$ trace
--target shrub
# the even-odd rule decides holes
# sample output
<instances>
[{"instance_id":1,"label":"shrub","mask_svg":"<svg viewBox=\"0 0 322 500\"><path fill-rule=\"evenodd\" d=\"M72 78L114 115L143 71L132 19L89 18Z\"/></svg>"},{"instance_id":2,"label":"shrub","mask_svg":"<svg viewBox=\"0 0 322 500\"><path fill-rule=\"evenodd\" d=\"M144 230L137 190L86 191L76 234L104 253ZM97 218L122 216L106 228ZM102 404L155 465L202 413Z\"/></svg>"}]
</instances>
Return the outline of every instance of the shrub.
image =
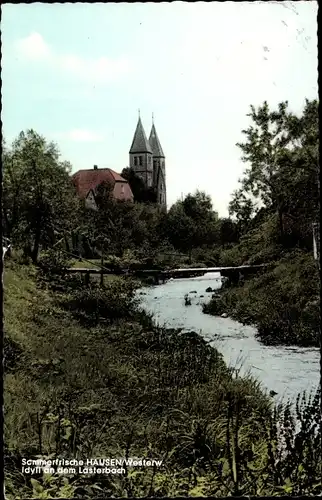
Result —
<instances>
[{"instance_id":1,"label":"shrub","mask_svg":"<svg viewBox=\"0 0 322 500\"><path fill-rule=\"evenodd\" d=\"M67 257L66 253L58 249L51 249L41 253L39 259L38 264L42 271L48 275L62 275L71 264L71 260Z\"/></svg>"},{"instance_id":2,"label":"shrub","mask_svg":"<svg viewBox=\"0 0 322 500\"><path fill-rule=\"evenodd\" d=\"M81 316L85 316L85 318L97 324L100 319L111 321L118 319L132 317L136 312L139 300L135 293L138 286L138 282L127 279L114 279L108 281L101 287L95 284L93 284L87 288L82 288L77 290L72 293L65 303L65 306L70 310Z\"/></svg>"}]
</instances>

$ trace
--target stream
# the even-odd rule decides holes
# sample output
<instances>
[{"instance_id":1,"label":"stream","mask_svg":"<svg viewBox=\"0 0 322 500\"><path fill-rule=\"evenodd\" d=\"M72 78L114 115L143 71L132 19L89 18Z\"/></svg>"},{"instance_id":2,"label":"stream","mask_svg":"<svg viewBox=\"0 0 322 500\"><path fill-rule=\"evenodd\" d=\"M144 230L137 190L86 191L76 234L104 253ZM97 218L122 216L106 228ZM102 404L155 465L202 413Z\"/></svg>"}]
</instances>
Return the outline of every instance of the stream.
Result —
<instances>
[{"instance_id":1,"label":"stream","mask_svg":"<svg viewBox=\"0 0 322 500\"><path fill-rule=\"evenodd\" d=\"M315 391L319 383L320 375L320 355L319 348L306 348L294 346L265 346L255 338L256 330L253 326L245 326L229 318L222 318L204 314L201 305L211 299L212 293L204 291L210 286L213 290L221 288L221 278L219 273L208 273L201 277L170 280L164 284L156 286L142 288L139 292L142 306L146 312L152 313L157 324L171 328L181 328L185 331L194 331L200 334L204 339L221 352L227 364L239 370L240 376L249 373L261 382L262 388L268 391L274 390L277 394L274 399L279 402L290 400L294 402L298 393ZM185 306L184 297L187 293L191 299L191 306Z\"/></svg>"}]
</instances>

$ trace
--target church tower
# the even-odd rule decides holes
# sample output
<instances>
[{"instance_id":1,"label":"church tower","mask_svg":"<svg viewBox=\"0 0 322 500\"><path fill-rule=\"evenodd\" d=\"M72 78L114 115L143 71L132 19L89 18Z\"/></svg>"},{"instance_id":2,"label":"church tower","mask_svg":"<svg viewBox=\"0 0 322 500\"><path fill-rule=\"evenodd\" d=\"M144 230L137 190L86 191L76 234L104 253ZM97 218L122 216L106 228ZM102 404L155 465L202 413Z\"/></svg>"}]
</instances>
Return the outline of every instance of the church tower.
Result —
<instances>
[{"instance_id":1,"label":"church tower","mask_svg":"<svg viewBox=\"0 0 322 500\"><path fill-rule=\"evenodd\" d=\"M165 156L162 149L156 130L154 123L152 123L152 127L149 139L149 143L152 150L153 156L153 185L156 191L157 195L157 202L165 208L166 208L166 186L165 163Z\"/></svg>"},{"instance_id":2,"label":"church tower","mask_svg":"<svg viewBox=\"0 0 322 500\"><path fill-rule=\"evenodd\" d=\"M145 133L141 120L140 115L139 117L132 144L129 152L130 160L130 166L134 171L144 182L145 186L149 187L153 187L153 155L151 147Z\"/></svg>"}]
</instances>

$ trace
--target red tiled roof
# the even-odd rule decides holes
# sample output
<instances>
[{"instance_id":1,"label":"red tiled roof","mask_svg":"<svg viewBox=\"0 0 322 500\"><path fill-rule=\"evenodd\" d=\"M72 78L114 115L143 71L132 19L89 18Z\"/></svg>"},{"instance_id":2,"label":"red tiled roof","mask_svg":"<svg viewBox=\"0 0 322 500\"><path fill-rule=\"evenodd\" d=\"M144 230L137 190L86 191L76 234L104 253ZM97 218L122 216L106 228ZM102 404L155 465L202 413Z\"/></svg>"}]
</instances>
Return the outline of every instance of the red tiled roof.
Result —
<instances>
[{"instance_id":1,"label":"red tiled roof","mask_svg":"<svg viewBox=\"0 0 322 500\"><path fill-rule=\"evenodd\" d=\"M128 182L122 177L120 177L122 176L111 169L108 169L113 177L114 177L114 180L117 181Z\"/></svg>"},{"instance_id":2,"label":"red tiled roof","mask_svg":"<svg viewBox=\"0 0 322 500\"><path fill-rule=\"evenodd\" d=\"M76 190L80 198L85 198L90 190L94 191L98 186L104 182L109 182L113 187L113 194L116 199L133 201L133 195L128 182L117 173L109 169L101 169L81 170L75 173L72 177Z\"/></svg>"}]
</instances>

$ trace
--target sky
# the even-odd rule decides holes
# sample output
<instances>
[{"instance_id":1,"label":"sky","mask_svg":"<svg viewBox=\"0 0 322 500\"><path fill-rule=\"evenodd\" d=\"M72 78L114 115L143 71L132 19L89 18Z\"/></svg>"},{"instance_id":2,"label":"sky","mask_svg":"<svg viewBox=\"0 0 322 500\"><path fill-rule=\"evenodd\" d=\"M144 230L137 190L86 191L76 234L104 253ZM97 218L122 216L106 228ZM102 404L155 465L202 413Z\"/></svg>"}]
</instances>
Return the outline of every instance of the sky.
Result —
<instances>
[{"instance_id":1,"label":"sky","mask_svg":"<svg viewBox=\"0 0 322 500\"><path fill-rule=\"evenodd\" d=\"M9 144L21 131L30 128L58 144L63 159L72 162L73 172L96 166L121 172L129 163L129 151L138 119L138 108L146 133L149 137L154 112L154 122L166 159L167 196L168 206L180 198L199 189L211 195L214 208L222 216L227 216L229 201L246 166L241 160L241 152L235 144L243 140L242 130L250 126L249 105L260 106L265 99L273 109L281 101L288 100L291 110L300 114L306 99L318 98L317 75L317 1L264 2L128 3L4 4L2 8L2 115L3 135Z\"/></svg>"}]
</instances>

